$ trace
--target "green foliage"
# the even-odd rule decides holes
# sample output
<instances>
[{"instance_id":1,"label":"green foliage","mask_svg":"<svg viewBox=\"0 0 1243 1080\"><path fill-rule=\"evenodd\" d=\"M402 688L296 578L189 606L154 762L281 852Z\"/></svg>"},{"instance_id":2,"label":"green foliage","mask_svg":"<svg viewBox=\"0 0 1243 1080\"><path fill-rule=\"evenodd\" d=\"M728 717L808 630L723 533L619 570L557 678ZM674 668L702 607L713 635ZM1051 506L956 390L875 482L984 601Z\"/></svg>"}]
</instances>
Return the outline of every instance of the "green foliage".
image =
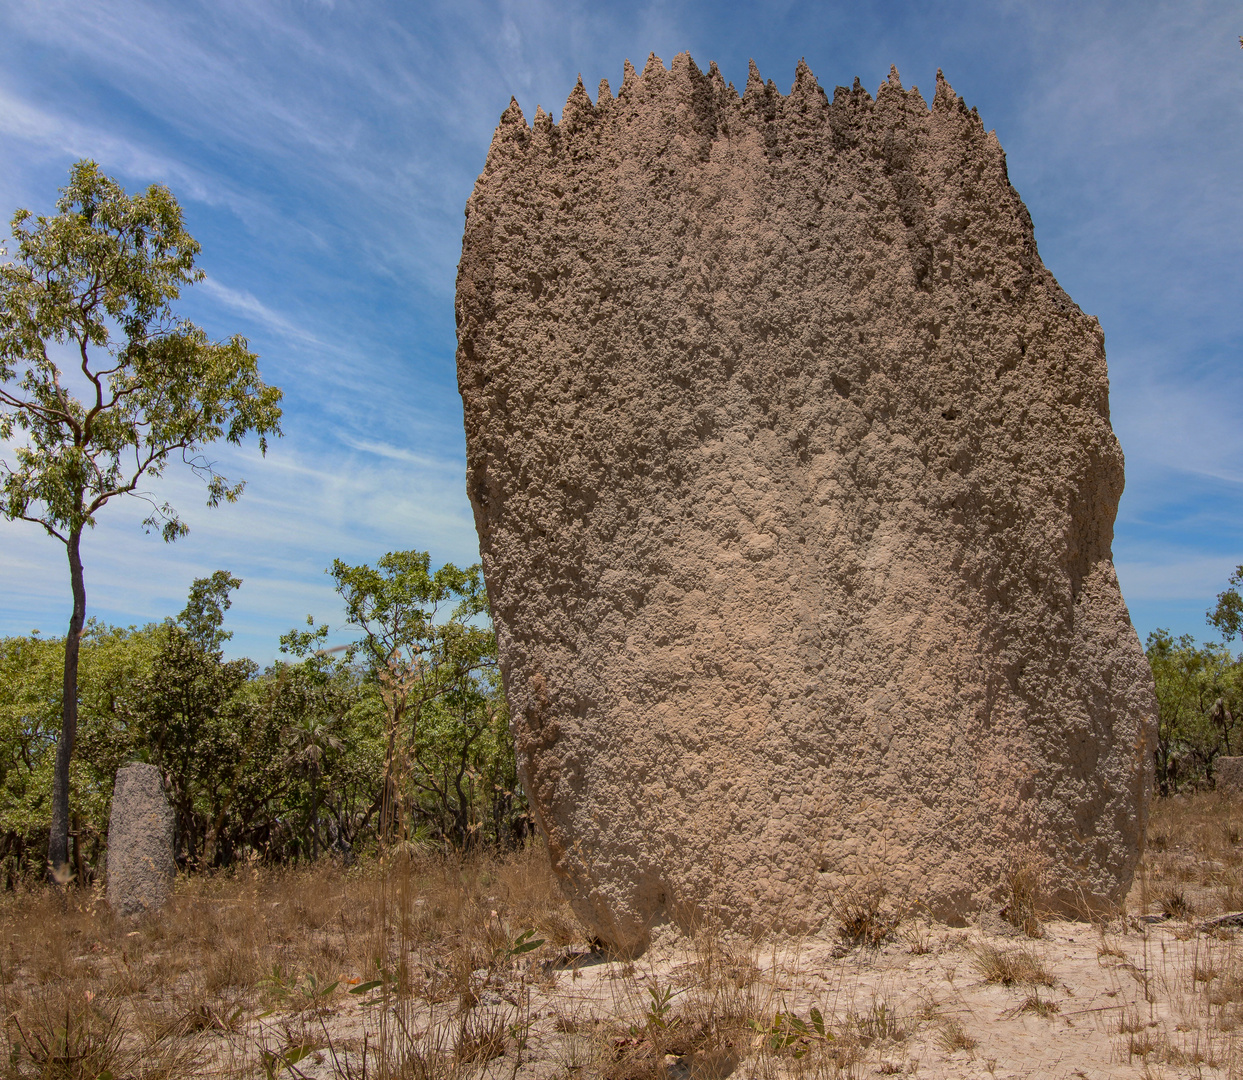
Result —
<instances>
[{"instance_id":1,"label":"green foliage","mask_svg":"<svg viewBox=\"0 0 1243 1080\"><path fill-rule=\"evenodd\" d=\"M327 1002L339 985L339 979L322 986L313 972L302 976L286 970L281 964L274 964L270 973L261 978L260 985L267 996L282 1005L295 1004L299 1011L305 1008L321 1006Z\"/></svg>"},{"instance_id":2,"label":"green foliage","mask_svg":"<svg viewBox=\"0 0 1243 1080\"><path fill-rule=\"evenodd\" d=\"M1219 594L1215 608L1206 614L1208 622L1217 628L1226 642L1232 641L1236 635L1243 633L1243 599L1238 590L1243 584L1243 565L1239 565L1229 579L1229 588Z\"/></svg>"},{"instance_id":3,"label":"green foliage","mask_svg":"<svg viewBox=\"0 0 1243 1080\"><path fill-rule=\"evenodd\" d=\"M753 1018L748 1021L750 1028L765 1041L769 1049L775 1052L788 1049L794 1058L802 1057L813 1042L835 1042L835 1034L827 1028L823 1016L818 1008L812 1007L807 1021L801 1020L794 1011L780 1010L775 1013L771 1023L764 1023Z\"/></svg>"},{"instance_id":4,"label":"green foliage","mask_svg":"<svg viewBox=\"0 0 1243 1080\"><path fill-rule=\"evenodd\" d=\"M515 803L495 795L511 795L516 785L516 773L496 667L496 641L491 627L480 622L487 616L487 602L479 566L460 569L450 563L432 572L428 553L410 551L385 554L374 568L335 561L330 571L346 604L348 622L363 633L347 656L362 656L383 704L386 724L381 834L390 840L404 830L446 836L463 846L477 841L487 824L497 838L513 820ZM478 820L480 797L490 802L488 821Z\"/></svg>"},{"instance_id":5,"label":"green foliage","mask_svg":"<svg viewBox=\"0 0 1243 1080\"><path fill-rule=\"evenodd\" d=\"M668 986L661 988L657 985L652 985L647 988L650 999L645 1015L646 1024L649 1030L666 1030L675 1021L671 1014L673 993L672 988Z\"/></svg>"},{"instance_id":6,"label":"green foliage","mask_svg":"<svg viewBox=\"0 0 1243 1080\"><path fill-rule=\"evenodd\" d=\"M262 673L250 660L223 660L224 618L239 580L224 571L196 580L177 620L126 631L89 625L79 538L109 499L143 497L153 508L144 524L170 541L188 531L174 508L141 490L179 455L206 483L209 506L237 499L244 485L222 476L203 449L215 441L279 435L281 391L262 382L254 355L239 335L217 343L172 310L182 288L203 279L177 200L159 184L132 196L88 160L74 165L53 217L18 211L12 221L15 256L0 263L0 439L14 443L12 462L0 460L0 514L36 523L68 548L74 608L64 639L16 638L0 641L0 857L19 870L47 858L59 874L73 833L77 873L98 858L115 769L134 756L161 768L177 817L181 861L188 866L215 866L249 850L268 858L315 857L328 845L347 849L377 831L443 837L462 845L511 835L524 816L479 567L432 569L426 552L390 552L374 568L334 562L331 572L361 638L342 651L324 649L328 630L313 623L280 639L284 659ZM50 823L48 848L41 852L36 829Z\"/></svg>"},{"instance_id":7,"label":"green foliage","mask_svg":"<svg viewBox=\"0 0 1243 1080\"><path fill-rule=\"evenodd\" d=\"M504 949L501 959L510 960L526 953L534 951L545 944L545 939L534 937L535 933L534 929L529 929L516 937L513 942Z\"/></svg>"},{"instance_id":8,"label":"green foliage","mask_svg":"<svg viewBox=\"0 0 1243 1080\"><path fill-rule=\"evenodd\" d=\"M262 383L256 358L240 335L214 344L199 327L174 315L171 306L183 287L204 277L193 265L200 247L185 229L177 200L159 184L132 197L88 160L75 165L52 218L18 210L11 222L17 259L0 264L0 439L22 432L27 441L15 451L16 465L0 464L0 513L37 523L63 540L94 524L96 512L113 496L137 493L142 478L159 476L176 453L207 481L209 506L238 498L243 484L228 481L200 451L222 437L235 444L254 430L264 451L268 434L279 434L281 390ZM188 531L172 507L155 505L146 522L170 540ZM67 344L86 396L77 398L47 346Z\"/></svg>"},{"instance_id":9,"label":"green foliage","mask_svg":"<svg viewBox=\"0 0 1243 1080\"><path fill-rule=\"evenodd\" d=\"M209 506L238 499L245 482L229 482L202 450L222 437L235 444L254 431L264 453L268 434L280 434L280 390L261 382L255 357L241 336L213 343L202 329L175 315L171 306L183 287L204 277L193 265L200 247L184 228L181 209L169 191L158 184L133 197L89 160L75 164L52 218L18 209L11 224L17 257L0 261L0 440L15 441L12 462L0 459L0 515L37 524L67 547L73 604L63 657L62 717L54 768L48 858L53 877L60 878L68 860L70 774L77 732L79 637L85 621L86 594L80 550L82 530L94 526L97 512L116 496L138 496L153 508L143 524L170 541L189 531L172 506L158 503L139 485L161 475L176 454L206 483ZM72 366L63 371L52 353L65 350Z\"/></svg>"},{"instance_id":10,"label":"green foliage","mask_svg":"<svg viewBox=\"0 0 1243 1080\"><path fill-rule=\"evenodd\" d=\"M675 993L670 986L661 987L657 983L646 988L650 1000L644 1011L644 1026L630 1025L629 1032L632 1037L640 1037L645 1034L651 1034L670 1031L682 1021L673 1015L673 1000Z\"/></svg>"},{"instance_id":11,"label":"green foliage","mask_svg":"<svg viewBox=\"0 0 1243 1080\"><path fill-rule=\"evenodd\" d=\"M1149 635L1145 651L1154 677L1159 709L1158 740L1154 753L1157 786L1162 795L1172 795L1182 788L1211 783L1217 756L1243 754L1243 734L1236 719L1243 710L1243 658L1234 657L1228 644L1243 631L1243 564L1229 577L1228 588L1218 595L1216 605L1206 613L1207 622L1221 633L1223 642L1198 645L1192 635L1173 636L1162 628Z\"/></svg>"},{"instance_id":12,"label":"green foliage","mask_svg":"<svg viewBox=\"0 0 1243 1080\"><path fill-rule=\"evenodd\" d=\"M218 650L223 643L232 638L232 633L222 630L224 614L231 605L230 592L240 587L242 581L221 570L213 573L210 577L195 579L190 590L187 604L179 616L177 621L194 642L205 651Z\"/></svg>"},{"instance_id":13,"label":"green foliage","mask_svg":"<svg viewBox=\"0 0 1243 1080\"><path fill-rule=\"evenodd\" d=\"M53 757L61 716L63 640L36 635L0 639L0 865L5 865L8 882L30 861L41 866L49 818ZM159 627L127 628L103 627L93 621L87 624L82 639L78 686L80 715L79 754L69 773L77 823L74 831L84 860L93 863L102 847L115 770L138 753L134 707L158 646Z\"/></svg>"},{"instance_id":14,"label":"green foliage","mask_svg":"<svg viewBox=\"0 0 1243 1080\"><path fill-rule=\"evenodd\" d=\"M1243 707L1243 667L1224 644L1209 643L1199 647L1191 635L1183 635L1176 639L1163 629L1150 633L1145 651L1154 676L1159 708L1158 743L1155 752L1156 778L1161 795L1174 794L1181 786L1209 780L1216 756L1239 752L1243 743L1236 719Z\"/></svg>"},{"instance_id":15,"label":"green foliage","mask_svg":"<svg viewBox=\"0 0 1243 1080\"><path fill-rule=\"evenodd\" d=\"M404 763L400 778L404 833L464 845L518 840L526 821L495 659L495 641L481 606L482 587L477 574L451 570L415 578L433 599L407 619L423 636L404 645L407 668L374 664L364 641L351 648L327 648L328 628L313 621L280 637L283 659L262 672L250 660L226 660L220 648L229 636L222 623L239 580L222 570L194 582L178 619L139 628L108 628L89 621L80 642L78 753L70 769L75 873L86 879L102 860L114 772L129 760L144 759L160 767L177 818L178 859L187 868L225 865L247 854L271 861L316 857L331 849L348 854L376 839L392 723L393 679L400 678L410 687L400 741ZM62 704L64 640L34 635L0 639L0 863L9 881L44 864L54 755ZM518 952L535 947L528 933L513 943Z\"/></svg>"},{"instance_id":16,"label":"green foliage","mask_svg":"<svg viewBox=\"0 0 1243 1080\"><path fill-rule=\"evenodd\" d=\"M181 624L169 623L162 628L161 643L143 687L137 719L142 741L151 761L164 771L181 843L197 857L201 843L203 862L214 864L219 828L217 822L228 810L260 739L270 753L276 740L270 724L264 726L262 716L242 707L241 690L257 671L251 660L224 661L218 651L204 648Z\"/></svg>"}]
</instances>

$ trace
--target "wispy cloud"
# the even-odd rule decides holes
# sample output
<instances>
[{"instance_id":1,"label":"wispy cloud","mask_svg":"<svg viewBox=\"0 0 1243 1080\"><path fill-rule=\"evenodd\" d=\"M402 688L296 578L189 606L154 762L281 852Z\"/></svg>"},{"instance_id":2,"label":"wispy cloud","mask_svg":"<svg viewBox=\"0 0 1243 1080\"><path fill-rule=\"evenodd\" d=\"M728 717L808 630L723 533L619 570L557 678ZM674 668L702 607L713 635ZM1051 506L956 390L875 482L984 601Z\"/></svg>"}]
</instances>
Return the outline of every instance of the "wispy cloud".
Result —
<instances>
[{"instance_id":1,"label":"wispy cloud","mask_svg":"<svg viewBox=\"0 0 1243 1080\"><path fill-rule=\"evenodd\" d=\"M859 75L874 89L893 63L927 91L939 66L1000 134L1016 185L1032 210L1043 257L1078 302L1103 320L1110 354L1114 421L1128 458L1128 484L1118 528L1119 573L1141 619L1202 630L1202 610L1239 554L1243 430L1236 421L1243 328L1243 186L1243 61L1233 0L1141 0L933 3L679 2L602 6L589 0L447 0L335 3L14 0L0 7L0 36L9 46L0 79L0 197L27 205L39 191L46 207L72 159L90 155L131 184L166 182L184 203L210 277L182 297L187 313L217 335L243 328L261 354L264 377L286 389L286 436L262 462L252 449L227 450L225 466L252 481L240 504L208 514L192 481L170 475L168 491L193 514L191 538L168 549L136 532L137 513L106 514L92 537L92 603L128 622L177 610L191 577L225 565L248 579L233 610L239 651L271 649L275 629L333 600L323 569L335 556L362 562L394 547L428 548L441 558L470 563L477 551L464 486L464 447L455 378L452 299L465 202L511 93L530 117L537 103L557 115L579 72L592 93L602 77L617 89L624 60L687 50L741 82L750 56L785 90L802 55L828 88ZM0 621L19 630L62 597L62 555L33 531L2 525Z\"/></svg>"},{"instance_id":2,"label":"wispy cloud","mask_svg":"<svg viewBox=\"0 0 1243 1080\"><path fill-rule=\"evenodd\" d=\"M140 623L179 611L192 578L224 567L246 581L230 613L230 624L239 631L229 649L261 660L272 657L278 635L309 613L342 628L343 608L324 572L335 557L350 563L372 562L386 551L413 548L432 551L437 560L468 564L478 560L473 524L464 505L461 472L428 457L415 470L399 455L357 454L346 460L301 454L279 443L264 460L254 449L222 449L219 467L229 475L246 477L248 486L238 503L208 510L202 485L185 471L172 471L154 486L157 500L173 502L190 526L191 535L169 546L143 531L140 523L148 507L136 499L110 504L99 516L99 525L83 539L90 613L118 624ZM30 619L46 633L61 632L60 623L67 620L68 582L63 549L28 523L0 521L0 543L6 552L5 587L0 612L4 632L25 632Z\"/></svg>"},{"instance_id":3,"label":"wispy cloud","mask_svg":"<svg viewBox=\"0 0 1243 1080\"><path fill-rule=\"evenodd\" d=\"M44 152L73 160L89 158L107 162L112 169L149 182L162 183L177 190L183 196L206 203L238 205L246 202L238 194L208 179L199 171L178 160L153 151L147 145L121 136L105 128L88 125L37 105L0 84L0 137L38 147Z\"/></svg>"},{"instance_id":4,"label":"wispy cloud","mask_svg":"<svg viewBox=\"0 0 1243 1080\"><path fill-rule=\"evenodd\" d=\"M340 437L343 443L353 449L369 455L388 460L401 462L437 472L451 472L455 475L461 474L460 463L455 459L435 458L423 453L415 452L408 448L370 440L356 439L347 435Z\"/></svg>"},{"instance_id":5,"label":"wispy cloud","mask_svg":"<svg viewBox=\"0 0 1243 1080\"><path fill-rule=\"evenodd\" d=\"M297 342L322 348L326 345L320 338L264 304L250 292L232 289L207 276L198 287L227 308L250 318L281 336Z\"/></svg>"},{"instance_id":6,"label":"wispy cloud","mask_svg":"<svg viewBox=\"0 0 1243 1080\"><path fill-rule=\"evenodd\" d=\"M1117 572L1125 587L1125 594L1132 603L1159 601L1174 601L1193 605L1202 611L1210 608L1217 594L1226 588L1229 576L1235 569L1239 560L1221 556L1199 556L1187 558L1167 558L1160 561L1138 562L1123 561L1118 563Z\"/></svg>"}]
</instances>

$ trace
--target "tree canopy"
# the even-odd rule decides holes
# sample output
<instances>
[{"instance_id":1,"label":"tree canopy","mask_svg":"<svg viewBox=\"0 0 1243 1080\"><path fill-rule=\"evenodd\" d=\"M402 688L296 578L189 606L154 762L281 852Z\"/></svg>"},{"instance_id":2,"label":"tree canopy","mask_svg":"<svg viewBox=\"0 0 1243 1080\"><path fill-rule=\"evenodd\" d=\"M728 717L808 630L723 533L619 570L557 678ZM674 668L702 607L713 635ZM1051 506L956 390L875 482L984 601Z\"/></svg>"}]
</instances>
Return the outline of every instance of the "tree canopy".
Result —
<instances>
[{"instance_id":1,"label":"tree canopy","mask_svg":"<svg viewBox=\"0 0 1243 1080\"><path fill-rule=\"evenodd\" d=\"M67 547L73 605L64 654L62 716L55 769L49 860L54 873L67 862L69 768L76 736L78 643L85 623L86 596L80 546L82 533L110 500L124 495L144 499L151 506L144 525L170 542L189 530L175 509L144 488L178 457L206 482L208 506L238 499L245 482L226 479L204 449L222 438L235 445L254 432L264 453L269 435L280 435L281 391L261 381L256 357L240 334L218 342L172 310L182 288L204 278L194 263L201 248L185 228L181 208L169 190L157 184L133 196L89 160L74 164L53 216L36 216L20 208L10 222L16 257L0 260L0 439L17 441L11 460L0 461L0 514L36 524Z\"/></svg>"},{"instance_id":2,"label":"tree canopy","mask_svg":"<svg viewBox=\"0 0 1243 1080\"><path fill-rule=\"evenodd\" d=\"M384 704L387 729L381 821L381 833L388 839L411 817L410 799L429 799L441 814L453 820L462 842L467 842L465 808L470 800L464 788L472 767L472 748L497 721L495 710L489 711L489 684L495 697L496 639L490 625L479 625L478 618L487 614L487 601L479 566L461 569L449 563L432 572L428 552L406 551L384 554L374 568L367 564L352 567L337 559L329 570L346 605L347 621L363 633L353 650L365 657ZM447 738L454 746L452 765L439 759ZM441 722L440 737L429 738L424 725ZM436 748L436 765L431 767L425 752L429 745ZM446 728L443 723L446 712L452 714Z\"/></svg>"},{"instance_id":3,"label":"tree canopy","mask_svg":"<svg viewBox=\"0 0 1243 1080\"><path fill-rule=\"evenodd\" d=\"M265 451L268 435L279 434L281 390L261 382L256 357L239 334L219 343L171 309L182 288L204 278L194 264L200 248L184 227L181 209L171 192L158 184L133 197L89 160L75 165L52 218L18 209L11 222L17 257L0 265L0 438L22 433L28 441L0 469L0 507L7 516L32 521L63 541L94 523L97 510L118 494L145 495L138 485L159 476L175 454L207 481L209 506L238 498L245 483L228 481L202 451L220 438L236 444L253 431ZM188 531L172 506L154 503L146 524L170 540ZM64 370L48 348L68 345ZM82 391L80 398L68 387L70 372Z\"/></svg>"},{"instance_id":4,"label":"tree canopy","mask_svg":"<svg viewBox=\"0 0 1243 1080\"><path fill-rule=\"evenodd\" d=\"M457 595L434 611L429 601L405 626L423 628L405 647L437 651L419 681L417 726L411 709L396 732L391 724L393 654L376 664L360 627L352 647L327 648L328 626L312 620L280 637L283 658L264 669L247 659L226 659L220 647L229 635L223 623L239 579L222 570L194 580L180 615L138 628L105 627L89 620L81 640L79 746L70 771L72 864L79 880L88 881L102 860L113 779L118 766L136 758L159 766L175 814L179 864L188 869L227 865L242 857L274 861L314 858L330 850L348 858L382 843L381 816L386 790L392 796L389 836L435 840L459 846L515 844L530 830L496 667L495 639L485 613ZM36 635L0 639L0 867L10 883L44 863L42 838L47 838L65 641ZM421 553L397 553L379 562L420 568L399 592L407 599L438 576ZM452 568L440 579L469 589L475 573ZM402 766L389 775L393 746Z\"/></svg>"}]
</instances>

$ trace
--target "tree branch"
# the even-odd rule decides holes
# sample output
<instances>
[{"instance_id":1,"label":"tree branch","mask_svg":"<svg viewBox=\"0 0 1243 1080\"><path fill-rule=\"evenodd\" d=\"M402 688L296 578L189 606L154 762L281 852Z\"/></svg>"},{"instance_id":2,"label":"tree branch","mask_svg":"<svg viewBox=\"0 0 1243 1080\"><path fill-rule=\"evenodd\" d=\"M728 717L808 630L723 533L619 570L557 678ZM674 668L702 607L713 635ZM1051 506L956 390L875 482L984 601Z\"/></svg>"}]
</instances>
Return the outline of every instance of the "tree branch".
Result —
<instances>
[{"instance_id":1,"label":"tree branch","mask_svg":"<svg viewBox=\"0 0 1243 1080\"><path fill-rule=\"evenodd\" d=\"M116 486L99 494L89 505L86 509L87 516L91 515L100 508L110 499L118 495L133 493L140 479L155 461L173 450L184 449L190 445L187 440L161 449L153 450L148 454L146 459L136 464L136 469L127 483L123 485Z\"/></svg>"},{"instance_id":2,"label":"tree branch","mask_svg":"<svg viewBox=\"0 0 1243 1080\"><path fill-rule=\"evenodd\" d=\"M86 414L83 421L83 445L89 444L94 420L104 408L102 383L98 375L91 372L85 332L83 336L77 338L81 357L81 370L86 377L93 385L95 389L95 403Z\"/></svg>"},{"instance_id":3,"label":"tree branch","mask_svg":"<svg viewBox=\"0 0 1243 1080\"><path fill-rule=\"evenodd\" d=\"M14 515L19 519L40 525L52 536L67 546L68 540L43 519L34 517L24 514Z\"/></svg>"},{"instance_id":4,"label":"tree branch","mask_svg":"<svg viewBox=\"0 0 1243 1080\"><path fill-rule=\"evenodd\" d=\"M52 423L58 420L63 421L72 426L76 423L72 415L49 407L40 403L16 397L0 387L0 402L11 406L16 409L37 414L47 422Z\"/></svg>"}]
</instances>

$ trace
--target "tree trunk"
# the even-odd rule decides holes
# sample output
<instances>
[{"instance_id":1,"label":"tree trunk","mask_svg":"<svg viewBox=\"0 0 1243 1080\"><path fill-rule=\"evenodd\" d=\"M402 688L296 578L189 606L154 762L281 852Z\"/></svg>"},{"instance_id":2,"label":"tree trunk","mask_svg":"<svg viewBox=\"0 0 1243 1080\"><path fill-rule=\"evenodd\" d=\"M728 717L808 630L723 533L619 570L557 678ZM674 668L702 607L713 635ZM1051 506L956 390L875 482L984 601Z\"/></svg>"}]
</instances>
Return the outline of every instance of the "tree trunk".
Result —
<instances>
[{"instance_id":1,"label":"tree trunk","mask_svg":"<svg viewBox=\"0 0 1243 1080\"><path fill-rule=\"evenodd\" d=\"M394 698L384 768L384 782L380 818L380 843L388 843L396 838L403 816L399 787L404 781L405 769L398 760L399 747L397 741L405 710L403 702Z\"/></svg>"},{"instance_id":2,"label":"tree trunk","mask_svg":"<svg viewBox=\"0 0 1243 1080\"><path fill-rule=\"evenodd\" d=\"M210 869L215 865L217 854L218 838L224 822L227 816L228 806L227 801L208 822L205 836L203 856L200 869Z\"/></svg>"},{"instance_id":3,"label":"tree trunk","mask_svg":"<svg viewBox=\"0 0 1243 1080\"><path fill-rule=\"evenodd\" d=\"M73 609L65 645L62 710L62 730L58 741L53 778L51 823L49 835L48 862L49 877L54 881L66 882L70 872L68 859L69 807L69 772L76 736L78 716L78 666L81 635L85 619L86 598L80 552L80 530L70 532L67 545L73 600Z\"/></svg>"},{"instance_id":4,"label":"tree trunk","mask_svg":"<svg viewBox=\"0 0 1243 1080\"><path fill-rule=\"evenodd\" d=\"M76 882L81 886L87 884L87 879L85 867L84 848L82 843L81 824L79 816L76 812L72 814L71 826L72 854L73 864L75 868Z\"/></svg>"},{"instance_id":5,"label":"tree trunk","mask_svg":"<svg viewBox=\"0 0 1243 1080\"><path fill-rule=\"evenodd\" d=\"M311 782L311 854L312 862L318 859L318 786L317 779L318 769L313 767Z\"/></svg>"}]
</instances>

